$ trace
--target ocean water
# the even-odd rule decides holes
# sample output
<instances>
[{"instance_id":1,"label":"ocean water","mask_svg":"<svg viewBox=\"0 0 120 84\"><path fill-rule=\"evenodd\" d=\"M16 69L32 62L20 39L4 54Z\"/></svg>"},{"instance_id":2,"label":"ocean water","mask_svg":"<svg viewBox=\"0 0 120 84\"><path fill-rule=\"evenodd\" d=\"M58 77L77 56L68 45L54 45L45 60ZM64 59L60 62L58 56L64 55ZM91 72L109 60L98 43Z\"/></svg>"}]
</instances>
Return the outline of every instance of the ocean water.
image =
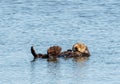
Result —
<instances>
[{"instance_id":1,"label":"ocean water","mask_svg":"<svg viewBox=\"0 0 120 84\"><path fill-rule=\"evenodd\" d=\"M0 0L0 84L120 84L120 32L120 0ZM85 43L88 47L90 51L91 55L89 59L87 60L77 62L72 59L67 59L67 60L60 58L57 63L51 62L47 62L46 59L39 59L34 62L30 62L33 58L30 51L30 47L33 45L38 53L46 53L47 48L54 45L58 45L61 46L63 51L71 48L74 43L81 42Z\"/></svg>"}]
</instances>

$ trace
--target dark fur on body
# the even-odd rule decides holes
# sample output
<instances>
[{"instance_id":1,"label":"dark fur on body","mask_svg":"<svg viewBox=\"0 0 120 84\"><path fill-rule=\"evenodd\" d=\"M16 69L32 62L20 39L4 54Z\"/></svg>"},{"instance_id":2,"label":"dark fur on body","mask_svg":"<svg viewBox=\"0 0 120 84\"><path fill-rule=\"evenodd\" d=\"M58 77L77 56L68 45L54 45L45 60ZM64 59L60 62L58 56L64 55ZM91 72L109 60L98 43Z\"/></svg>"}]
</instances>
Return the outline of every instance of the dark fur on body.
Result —
<instances>
[{"instance_id":1,"label":"dark fur on body","mask_svg":"<svg viewBox=\"0 0 120 84\"><path fill-rule=\"evenodd\" d=\"M35 59L40 58L45 58L49 61L56 61L58 56L61 52L61 47L57 46L53 46L49 48L48 47L47 54L40 54L42 53L37 54L34 48L33 49L33 45L31 48L31 52L34 57L33 61L35 61Z\"/></svg>"},{"instance_id":2,"label":"dark fur on body","mask_svg":"<svg viewBox=\"0 0 120 84\"><path fill-rule=\"evenodd\" d=\"M45 58L49 61L57 61L58 56L59 57L68 58L73 58L84 57L88 57L91 55L88 53L82 53L78 51L77 52L77 48L76 51L74 51L70 49L69 49L66 51L61 52L62 48L59 46L53 46L48 48L47 50L47 54L40 54L42 53L37 54L32 45L31 50L31 52L34 57L33 61L35 61L35 59L40 58Z\"/></svg>"},{"instance_id":3,"label":"dark fur on body","mask_svg":"<svg viewBox=\"0 0 120 84\"><path fill-rule=\"evenodd\" d=\"M60 53L61 53L61 49L63 49L59 46L53 46L49 48L48 48L47 52L48 58L47 60L50 61L57 61L57 58Z\"/></svg>"},{"instance_id":4,"label":"dark fur on body","mask_svg":"<svg viewBox=\"0 0 120 84\"><path fill-rule=\"evenodd\" d=\"M73 52L75 51L71 51L67 50L68 51L61 52L58 57L71 58L84 57L89 57L89 55L85 53L81 53L77 51Z\"/></svg>"}]
</instances>

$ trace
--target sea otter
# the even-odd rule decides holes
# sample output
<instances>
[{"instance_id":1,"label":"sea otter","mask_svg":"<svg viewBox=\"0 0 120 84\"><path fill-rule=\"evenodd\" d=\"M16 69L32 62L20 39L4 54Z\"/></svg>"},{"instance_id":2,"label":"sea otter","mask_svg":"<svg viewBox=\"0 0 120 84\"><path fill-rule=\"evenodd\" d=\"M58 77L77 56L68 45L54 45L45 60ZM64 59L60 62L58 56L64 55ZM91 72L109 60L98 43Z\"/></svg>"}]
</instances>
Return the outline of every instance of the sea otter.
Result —
<instances>
[{"instance_id":1,"label":"sea otter","mask_svg":"<svg viewBox=\"0 0 120 84\"><path fill-rule=\"evenodd\" d=\"M58 57L71 58L85 57L89 57L90 55L89 51L86 45L82 43L77 43L73 45L72 49L69 49L66 51L61 52L62 48L59 46L53 46L48 48L47 50L47 54L40 54L42 53L37 54L34 49L32 45L31 49L31 52L34 57L34 61L33 59L34 62L36 58L45 58L49 61L57 61L57 59Z\"/></svg>"}]
</instances>

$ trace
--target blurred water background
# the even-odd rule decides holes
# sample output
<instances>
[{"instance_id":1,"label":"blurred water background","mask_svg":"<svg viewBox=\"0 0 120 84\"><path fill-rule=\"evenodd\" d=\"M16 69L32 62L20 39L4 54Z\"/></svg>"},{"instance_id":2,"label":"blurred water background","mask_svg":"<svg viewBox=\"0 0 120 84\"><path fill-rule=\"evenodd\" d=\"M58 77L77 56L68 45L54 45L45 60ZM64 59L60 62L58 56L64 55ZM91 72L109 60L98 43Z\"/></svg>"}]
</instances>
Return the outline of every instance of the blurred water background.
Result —
<instances>
[{"instance_id":1,"label":"blurred water background","mask_svg":"<svg viewBox=\"0 0 120 84\"><path fill-rule=\"evenodd\" d=\"M120 84L120 44L120 0L0 0L0 84ZM76 62L71 59L65 60L60 58L58 63L48 62L44 59L38 59L37 61L32 63L30 62L33 58L30 52L30 48L33 44L35 47L37 52L46 53L47 48L53 45L57 45L61 46L63 51L72 47L72 45L77 42L82 42L86 44L91 52L91 56L88 61Z\"/></svg>"}]
</instances>

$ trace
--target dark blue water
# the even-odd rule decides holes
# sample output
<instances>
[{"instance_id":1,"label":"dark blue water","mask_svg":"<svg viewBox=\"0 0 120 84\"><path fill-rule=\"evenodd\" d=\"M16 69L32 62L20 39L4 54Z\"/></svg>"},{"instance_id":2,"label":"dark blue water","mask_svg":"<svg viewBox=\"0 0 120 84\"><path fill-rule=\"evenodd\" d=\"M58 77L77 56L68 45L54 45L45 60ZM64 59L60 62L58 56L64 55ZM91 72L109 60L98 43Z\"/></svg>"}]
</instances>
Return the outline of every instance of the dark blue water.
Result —
<instances>
[{"instance_id":1,"label":"dark blue water","mask_svg":"<svg viewBox=\"0 0 120 84\"><path fill-rule=\"evenodd\" d=\"M120 33L119 35L120 29L120 0L0 0L0 84L120 84ZM63 51L72 47L72 45L77 42L82 42L88 45L89 49L91 53L91 57L85 61L81 61L77 62L72 59L65 60L61 58L58 63L47 62L45 59L39 59L35 62L31 63L30 61L34 58L33 57L30 52L30 48L33 44L35 47L37 52L46 53L47 48L53 45L57 45L61 46Z\"/></svg>"}]
</instances>

